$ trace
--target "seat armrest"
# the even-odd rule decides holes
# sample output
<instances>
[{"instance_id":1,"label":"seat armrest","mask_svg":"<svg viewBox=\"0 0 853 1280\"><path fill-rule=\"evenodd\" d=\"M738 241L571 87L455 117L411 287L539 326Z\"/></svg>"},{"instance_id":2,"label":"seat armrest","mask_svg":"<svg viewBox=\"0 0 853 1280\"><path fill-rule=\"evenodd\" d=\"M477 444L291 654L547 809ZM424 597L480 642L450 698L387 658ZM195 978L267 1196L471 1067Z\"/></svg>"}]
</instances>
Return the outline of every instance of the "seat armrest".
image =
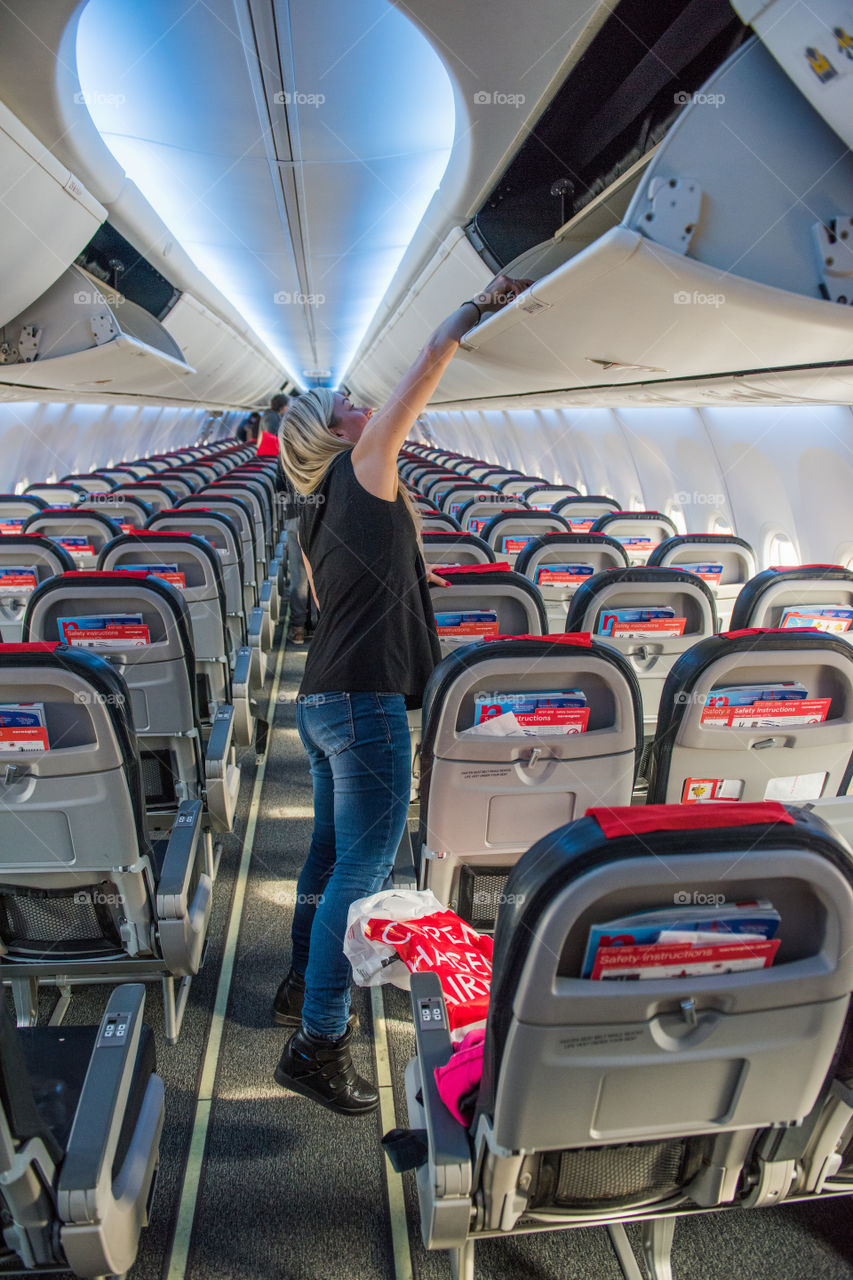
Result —
<instances>
[{"instance_id":1,"label":"seat armrest","mask_svg":"<svg viewBox=\"0 0 853 1280\"><path fill-rule=\"evenodd\" d=\"M205 755L205 779L207 808L215 830L222 833L232 831L235 810L240 783L240 766L236 763L235 730L236 719L234 705L226 704L218 708L208 740Z\"/></svg>"},{"instance_id":2,"label":"seat armrest","mask_svg":"<svg viewBox=\"0 0 853 1280\"><path fill-rule=\"evenodd\" d=\"M472 1154L468 1132L456 1119L441 1100L434 1076L435 1067L446 1065L452 1053L452 1044L446 1007L438 975L431 971L411 975L411 999L422 1088L422 1097L427 1129L430 1161L434 1166L467 1166L470 1172ZM471 1185L454 1188L453 1195L465 1195Z\"/></svg>"},{"instance_id":3,"label":"seat armrest","mask_svg":"<svg viewBox=\"0 0 853 1280\"><path fill-rule=\"evenodd\" d=\"M219 707L214 718L205 753L206 766L217 766L215 770L211 768L205 769L209 776L221 776L233 736L234 707L226 704Z\"/></svg>"},{"instance_id":4,"label":"seat armrest","mask_svg":"<svg viewBox=\"0 0 853 1280\"><path fill-rule=\"evenodd\" d=\"M98 1221L98 1190L104 1180L110 1182L112 1166L121 1132L141 1035L145 993L144 984L123 984L113 991L101 1022L77 1107L58 1183L58 1210L64 1222L87 1223Z\"/></svg>"},{"instance_id":5,"label":"seat armrest","mask_svg":"<svg viewBox=\"0 0 853 1280\"><path fill-rule=\"evenodd\" d=\"M199 799L181 803L168 843L162 868L157 885L157 910L160 917L172 917L183 914L179 904L186 902L197 857L198 846L202 831L203 806Z\"/></svg>"}]
</instances>

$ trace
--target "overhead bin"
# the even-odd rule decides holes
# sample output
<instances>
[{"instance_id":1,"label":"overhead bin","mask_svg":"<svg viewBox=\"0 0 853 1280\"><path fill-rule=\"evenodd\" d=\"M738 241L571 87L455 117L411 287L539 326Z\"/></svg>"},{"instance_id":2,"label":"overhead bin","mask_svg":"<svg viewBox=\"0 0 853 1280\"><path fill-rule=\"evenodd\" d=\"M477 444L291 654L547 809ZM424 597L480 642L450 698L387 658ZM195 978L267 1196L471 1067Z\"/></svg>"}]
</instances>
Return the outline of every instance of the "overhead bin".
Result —
<instances>
[{"instance_id":1,"label":"overhead bin","mask_svg":"<svg viewBox=\"0 0 853 1280\"><path fill-rule=\"evenodd\" d=\"M180 347L157 319L78 267L72 266L36 301L26 306L6 327L11 339L0 365L0 384L69 391L114 389L123 393L185 394L181 385L196 371L185 362Z\"/></svg>"},{"instance_id":2,"label":"overhead bin","mask_svg":"<svg viewBox=\"0 0 853 1280\"><path fill-rule=\"evenodd\" d=\"M824 285L816 232L838 218L852 215L853 156L755 37L728 59L687 105L656 151L635 169L635 188L626 209L624 179L620 179L621 221L588 243L585 221L601 226L602 202L589 206L557 233L539 259L553 268L504 310L485 319L464 337L462 351L448 368L434 400L435 405L537 393L745 375L766 384L770 372L853 362L853 290L836 302ZM505 268L511 276L532 259L530 252ZM564 260L554 267L561 245Z\"/></svg>"},{"instance_id":3,"label":"overhead bin","mask_svg":"<svg viewBox=\"0 0 853 1280\"><path fill-rule=\"evenodd\" d=\"M3 176L3 196L0 211L0 277L4 283L0 295L0 325L5 325L52 284L87 243L107 216L107 212L75 176L52 155L4 104L0 101L0 171Z\"/></svg>"}]
</instances>

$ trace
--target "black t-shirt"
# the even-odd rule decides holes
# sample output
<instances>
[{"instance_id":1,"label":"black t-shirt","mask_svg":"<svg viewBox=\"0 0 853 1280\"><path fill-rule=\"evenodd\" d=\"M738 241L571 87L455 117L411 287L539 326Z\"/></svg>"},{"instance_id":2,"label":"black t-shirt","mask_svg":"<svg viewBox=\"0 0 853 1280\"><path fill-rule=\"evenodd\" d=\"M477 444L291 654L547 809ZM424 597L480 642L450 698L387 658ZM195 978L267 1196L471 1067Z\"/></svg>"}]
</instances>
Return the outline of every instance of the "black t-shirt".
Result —
<instances>
[{"instance_id":1,"label":"black t-shirt","mask_svg":"<svg viewBox=\"0 0 853 1280\"><path fill-rule=\"evenodd\" d=\"M318 490L302 504L299 528L300 542L310 564L319 606L319 622L310 646L300 693L307 694L337 691L400 693L410 707L420 706L425 684L441 655L417 532L401 495L389 502L370 493L357 481L349 449L334 460Z\"/></svg>"}]
</instances>

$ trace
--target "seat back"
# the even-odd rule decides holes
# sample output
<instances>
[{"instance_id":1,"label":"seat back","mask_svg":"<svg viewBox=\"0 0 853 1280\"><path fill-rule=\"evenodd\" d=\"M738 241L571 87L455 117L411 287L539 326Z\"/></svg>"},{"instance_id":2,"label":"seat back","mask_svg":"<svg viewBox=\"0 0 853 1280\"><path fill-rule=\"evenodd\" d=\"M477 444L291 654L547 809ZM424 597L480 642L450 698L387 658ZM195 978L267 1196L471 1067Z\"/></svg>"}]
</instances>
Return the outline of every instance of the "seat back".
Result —
<instances>
[{"instance_id":1,"label":"seat back","mask_svg":"<svg viewBox=\"0 0 853 1280\"><path fill-rule=\"evenodd\" d=\"M120 466L112 468L100 468L93 474L107 479L119 486L137 481L140 478L135 468L127 466Z\"/></svg>"},{"instance_id":2,"label":"seat back","mask_svg":"<svg viewBox=\"0 0 853 1280\"><path fill-rule=\"evenodd\" d=\"M0 821L0 842L4 851L0 874L0 938L8 951L24 953L36 944L49 942L53 910L35 897L30 908L9 898L9 885L64 890L69 909L74 891L102 882L113 868L149 859L150 852L145 835L140 762L130 717L128 688L117 671L99 655L55 643L0 644L0 703L10 706L32 704L28 719L34 727L26 732L4 729L0 749L4 777ZM91 938L101 935L95 907L89 901ZM121 948L118 912L111 928L114 945ZM40 716L45 734L40 736L34 722Z\"/></svg>"},{"instance_id":3,"label":"seat back","mask_svg":"<svg viewBox=\"0 0 853 1280\"><path fill-rule=\"evenodd\" d=\"M580 496L580 491L572 485L551 485L539 483L532 486L524 491L521 495L532 509L549 511L553 509L553 504L567 498Z\"/></svg>"},{"instance_id":4,"label":"seat back","mask_svg":"<svg viewBox=\"0 0 853 1280\"><path fill-rule=\"evenodd\" d=\"M71 474L61 477L60 481L61 485L71 484L84 490L87 494L106 493L116 487L115 482L95 473L90 473L85 475Z\"/></svg>"},{"instance_id":5,"label":"seat back","mask_svg":"<svg viewBox=\"0 0 853 1280\"><path fill-rule=\"evenodd\" d=\"M74 561L64 548L39 534L9 534L0 537L0 635L5 642L12 643L21 641L24 612L28 599L39 583L49 578L74 569Z\"/></svg>"},{"instance_id":6,"label":"seat back","mask_svg":"<svg viewBox=\"0 0 853 1280\"><path fill-rule=\"evenodd\" d=\"M23 624L24 640L64 641L105 654L127 684L134 730L140 742L146 806L152 824L169 825L180 801L200 798L204 787L196 677L189 613L180 591L163 579L141 572L82 571L47 580L30 596ZM141 618L140 622L101 626L93 620L87 627L82 619Z\"/></svg>"},{"instance_id":7,"label":"seat back","mask_svg":"<svg viewBox=\"0 0 853 1280\"><path fill-rule=\"evenodd\" d=\"M176 490L166 484L153 480L143 480L121 485L114 491L116 497L133 496L141 500L151 507L154 512L173 506L178 500L179 495Z\"/></svg>"},{"instance_id":8,"label":"seat back","mask_svg":"<svg viewBox=\"0 0 853 1280\"><path fill-rule=\"evenodd\" d=\"M515 509L510 511L505 510L496 515L482 528L480 536L492 547L498 557L508 560L513 566L520 551L532 540L549 533L570 531L567 522L564 518L549 511L520 510Z\"/></svg>"},{"instance_id":9,"label":"seat back","mask_svg":"<svg viewBox=\"0 0 853 1280\"><path fill-rule=\"evenodd\" d=\"M513 498L523 497L524 493L532 488L546 485L547 481L540 477L525 475L515 473L498 482L497 486L505 496Z\"/></svg>"},{"instance_id":10,"label":"seat back","mask_svg":"<svg viewBox=\"0 0 853 1280\"><path fill-rule=\"evenodd\" d=\"M696 574L674 569L637 567L602 571L577 588L570 602L565 629L589 631L621 652L628 660L638 677L643 700L643 716L646 736L654 733L664 682L676 660L688 649L702 639L715 633L717 624L714 600L709 588Z\"/></svg>"},{"instance_id":11,"label":"seat back","mask_svg":"<svg viewBox=\"0 0 853 1280\"><path fill-rule=\"evenodd\" d=\"M533 840L576 816L592 803L629 804L639 754L641 702L637 682L627 662L612 649L580 634L535 638L507 638L463 647L439 663L431 677L424 697L421 800L422 883L478 929L491 929L510 867ZM518 708L510 729L498 736L481 732L503 708ZM555 710L547 709L546 694Z\"/></svg>"},{"instance_id":12,"label":"seat back","mask_svg":"<svg viewBox=\"0 0 853 1280\"><path fill-rule=\"evenodd\" d=\"M663 689L649 775L649 802L685 802L717 798L746 801L780 799L798 802L847 793L853 772L853 648L841 638L810 632L748 630L711 637L693 647L676 662Z\"/></svg>"},{"instance_id":13,"label":"seat back","mask_svg":"<svg viewBox=\"0 0 853 1280\"><path fill-rule=\"evenodd\" d=\"M98 569L143 571L160 576L177 588L185 601L190 620L200 707L203 720L211 721L219 705L229 702L231 697L230 664L231 655L223 572L217 552L204 537L191 534L147 529L122 536L107 544L99 556Z\"/></svg>"},{"instance_id":14,"label":"seat back","mask_svg":"<svg viewBox=\"0 0 853 1280\"><path fill-rule=\"evenodd\" d=\"M231 641L231 649L236 649L245 643L247 622L244 604L243 553L240 532L229 516L222 512L182 505L176 508L163 510L150 518L147 527L158 534L171 532L195 535L206 540L214 549L219 559L225 593L226 613Z\"/></svg>"},{"instance_id":15,"label":"seat back","mask_svg":"<svg viewBox=\"0 0 853 1280\"><path fill-rule=\"evenodd\" d=\"M123 532L127 532L135 528L142 528L152 513L154 507L137 496L124 492L113 491L106 493L90 495L88 501L76 510L102 512L118 522Z\"/></svg>"},{"instance_id":16,"label":"seat back","mask_svg":"<svg viewBox=\"0 0 853 1280\"><path fill-rule=\"evenodd\" d=\"M597 519L604 515L620 511L622 506L615 499L606 495L566 496L553 504L551 510L564 516L568 521L573 532L589 532Z\"/></svg>"},{"instance_id":17,"label":"seat back","mask_svg":"<svg viewBox=\"0 0 853 1280\"><path fill-rule=\"evenodd\" d=\"M240 534L240 550L243 581L243 610L247 617L258 600L258 560L255 540L254 523L250 506L243 498L234 495L209 492L204 495L191 495L176 504L175 511L194 510L218 512L228 517Z\"/></svg>"},{"instance_id":18,"label":"seat back","mask_svg":"<svg viewBox=\"0 0 853 1280\"><path fill-rule=\"evenodd\" d=\"M743 587L735 602L731 617L731 629L784 627L794 629L805 627L831 631L853 641L853 571L832 565L808 565L789 568L770 568L756 575Z\"/></svg>"},{"instance_id":19,"label":"seat back","mask_svg":"<svg viewBox=\"0 0 853 1280\"><path fill-rule=\"evenodd\" d=\"M267 554L271 548L272 532L265 500L265 494L261 492L261 483L244 480L233 483L229 480L219 480L201 491L200 497L211 496L215 499L224 495L236 498L248 505L252 517L256 565L256 579L259 583L264 579Z\"/></svg>"},{"instance_id":20,"label":"seat back","mask_svg":"<svg viewBox=\"0 0 853 1280\"><path fill-rule=\"evenodd\" d=\"M542 635L547 629L547 619L539 590L523 576L513 572L504 563L478 566L449 566L442 575L451 585L430 588L430 595L436 616L439 638L444 653L490 635Z\"/></svg>"},{"instance_id":21,"label":"seat back","mask_svg":"<svg viewBox=\"0 0 853 1280\"><path fill-rule=\"evenodd\" d=\"M432 532L461 533L461 527L457 519L451 516L438 512L434 514L428 513L421 519L421 528L423 533Z\"/></svg>"},{"instance_id":22,"label":"seat back","mask_svg":"<svg viewBox=\"0 0 853 1280\"><path fill-rule=\"evenodd\" d=\"M0 535L22 533L24 521L31 515L48 507L47 500L31 495L27 496L15 494L0 494Z\"/></svg>"},{"instance_id":23,"label":"seat back","mask_svg":"<svg viewBox=\"0 0 853 1280\"><path fill-rule=\"evenodd\" d=\"M502 512L515 512L528 510L527 505L518 499L510 505L504 495L483 493L465 502L459 510L458 519L463 532L480 535L489 521Z\"/></svg>"},{"instance_id":24,"label":"seat back","mask_svg":"<svg viewBox=\"0 0 853 1280\"><path fill-rule=\"evenodd\" d=\"M605 535L589 535L581 533L566 533L561 531L542 534L527 543L516 556L515 569L537 585L545 603L550 631L564 630L568 603L579 586L597 573L607 569L628 567L628 557L621 544Z\"/></svg>"},{"instance_id":25,"label":"seat back","mask_svg":"<svg viewBox=\"0 0 853 1280\"><path fill-rule=\"evenodd\" d=\"M176 494L178 500L188 497L203 485L171 467L166 470L158 473L158 481L166 486Z\"/></svg>"},{"instance_id":26,"label":"seat back","mask_svg":"<svg viewBox=\"0 0 853 1280\"><path fill-rule=\"evenodd\" d=\"M591 531L605 533L615 538L625 546L631 564L641 565L646 563L651 552L661 541L677 534L678 530L671 518L659 512L647 511L620 511L601 516L595 522Z\"/></svg>"},{"instance_id":27,"label":"seat back","mask_svg":"<svg viewBox=\"0 0 853 1280\"><path fill-rule=\"evenodd\" d=\"M432 470L422 475L414 486L439 507L442 498L449 488L459 484L459 477L454 473L438 469L434 471Z\"/></svg>"},{"instance_id":28,"label":"seat back","mask_svg":"<svg viewBox=\"0 0 853 1280\"><path fill-rule=\"evenodd\" d=\"M464 565L493 563L495 559L494 552L482 539L471 533L424 531L422 535L422 544L424 557L426 564L445 565Z\"/></svg>"},{"instance_id":29,"label":"seat back","mask_svg":"<svg viewBox=\"0 0 853 1280\"><path fill-rule=\"evenodd\" d=\"M464 505L475 498L481 498L488 503L490 495L494 495L496 501L503 501L499 492L495 487L485 484L481 486L461 478L443 491L440 499L436 499L442 513L448 514L459 520Z\"/></svg>"},{"instance_id":30,"label":"seat back","mask_svg":"<svg viewBox=\"0 0 853 1280\"><path fill-rule=\"evenodd\" d=\"M94 568L99 554L105 544L122 532L120 524L99 511L89 510L82 512L68 508L47 508L27 518L22 532L42 534L68 550L78 568Z\"/></svg>"},{"instance_id":31,"label":"seat back","mask_svg":"<svg viewBox=\"0 0 853 1280\"><path fill-rule=\"evenodd\" d=\"M853 865L846 849L816 817L775 804L744 807L719 804L702 811L679 806L590 811L586 817L545 837L518 862L508 882L498 919L482 1081L474 1120L479 1146L486 1158L479 1185L488 1188L498 1163L511 1152L565 1153L549 1161L548 1192L538 1180L539 1204L577 1210L658 1203L684 1193L687 1205L716 1205L734 1198L741 1184L738 1165L753 1148L749 1132L800 1122L816 1104L845 1026L853 977ZM685 915L709 900L716 906L766 899L778 913L780 943L771 967L693 976L655 976L639 982L583 978L592 928L636 912L685 904ZM500 1225L508 1230L529 1204L521 1195ZM725 1136L745 1130L737 1149ZM487 1227L497 1207L485 1205Z\"/></svg>"},{"instance_id":32,"label":"seat back","mask_svg":"<svg viewBox=\"0 0 853 1280\"><path fill-rule=\"evenodd\" d=\"M87 498L87 490L79 484L71 483L46 483L29 485L24 491L24 496L40 497L53 506L73 506Z\"/></svg>"},{"instance_id":33,"label":"seat back","mask_svg":"<svg viewBox=\"0 0 853 1280\"><path fill-rule=\"evenodd\" d=\"M668 538L658 544L649 555L647 565L686 568L698 573L709 585L715 598L720 629L724 631L728 629L735 601L744 585L755 573L755 555L749 543L733 535L689 534Z\"/></svg>"}]
</instances>

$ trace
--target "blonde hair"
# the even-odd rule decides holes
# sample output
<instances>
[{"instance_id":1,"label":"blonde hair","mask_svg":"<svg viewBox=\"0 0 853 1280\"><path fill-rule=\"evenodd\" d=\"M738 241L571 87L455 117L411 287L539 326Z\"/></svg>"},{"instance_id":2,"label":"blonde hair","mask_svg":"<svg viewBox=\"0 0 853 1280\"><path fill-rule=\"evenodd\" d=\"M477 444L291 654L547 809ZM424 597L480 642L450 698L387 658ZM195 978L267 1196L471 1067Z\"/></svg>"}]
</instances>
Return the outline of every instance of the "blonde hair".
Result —
<instances>
[{"instance_id":1,"label":"blonde hair","mask_svg":"<svg viewBox=\"0 0 853 1280\"><path fill-rule=\"evenodd\" d=\"M335 409L334 393L326 388L316 388L292 400L282 419L278 434L282 467L293 488L305 498L314 493L323 481L330 466L339 455L353 448L353 443L334 435L331 430ZM419 517L406 487L400 480L397 486L418 532Z\"/></svg>"}]
</instances>

